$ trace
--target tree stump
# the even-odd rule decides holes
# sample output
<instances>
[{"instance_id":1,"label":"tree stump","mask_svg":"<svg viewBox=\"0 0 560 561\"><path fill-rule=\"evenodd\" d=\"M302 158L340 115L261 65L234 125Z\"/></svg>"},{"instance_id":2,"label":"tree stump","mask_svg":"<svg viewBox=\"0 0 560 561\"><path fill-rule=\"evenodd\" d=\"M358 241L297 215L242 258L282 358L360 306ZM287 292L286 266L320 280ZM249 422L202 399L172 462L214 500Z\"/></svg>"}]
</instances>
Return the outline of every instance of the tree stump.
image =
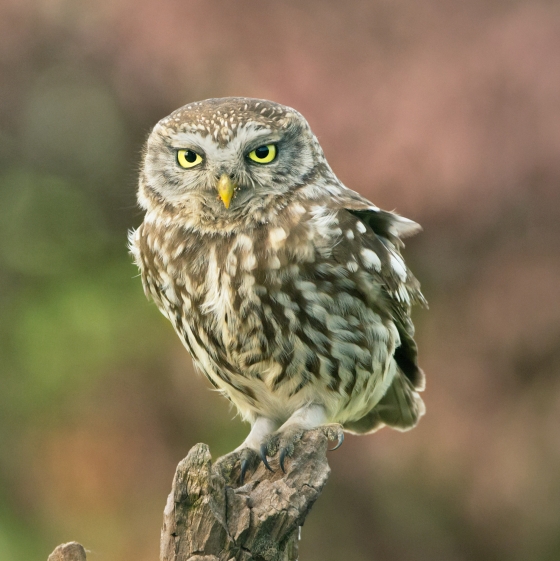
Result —
<instances>
[{"instance_id":1,"label":"tree stump","mask_svg":"<svg viewBox=\"0 0 560 561\"><path fill-rule=\"evenodd\" d=\"M48 558L48 561L86 561L86 552L82 545L77 542L71 542L57 546Z\"/></svg>"},{"instance_id":2,"label":"tree stump","mask_svg":"<svg viewBox=\"0 0 560 561\"><path fill-rule=\"evenodd\" d=\"M293 455L285 461L286 474L282 471L275 460L270 461L275 472L269 472L261 462L253 472L246 473L246 482L240 486L240 468L234 452L212 462L207 444L196 444L178 465L165 509L160 546L160 561L297 561L300 528L327 481L330 471L326 457L328 440L321 428L305 432L295 445ZM55 548L48 561L86 561L85 552L80 544L73 542Z\"/></svg>"},{"instance_id":3,"label":"tree stump","mask_svg":"<svg viewBox=\"0 0 560 561\"><path fill-rule=\"evenodd\" d=\"M274 474L261 463L243 486L239 485L239 464L233 454L220 458L213 466L207 444L198 444L192 448L185 459L178 465L165 511L161 539L160 561L295 561L298 557L299 530L311 508L325 486L330 470L326 458L328 440L320 429L306 432L295 446L293 457L285 460L286 474L273 462Z\"/></svg>"}]
</instances>

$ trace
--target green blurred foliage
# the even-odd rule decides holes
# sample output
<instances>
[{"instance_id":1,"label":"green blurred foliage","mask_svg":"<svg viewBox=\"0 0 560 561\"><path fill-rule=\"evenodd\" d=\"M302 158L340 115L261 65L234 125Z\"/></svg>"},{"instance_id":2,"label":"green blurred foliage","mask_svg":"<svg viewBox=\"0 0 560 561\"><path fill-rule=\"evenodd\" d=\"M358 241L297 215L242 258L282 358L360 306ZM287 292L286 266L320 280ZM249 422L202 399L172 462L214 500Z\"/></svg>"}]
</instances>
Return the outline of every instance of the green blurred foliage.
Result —
<instances>
[{"instance_id":1,"label":"green blurred foliage","mask_svg":"<svg viewBox=\"0 0 560 561\"><path fill-rule=\"evenodd\" d=\"M126 138L123 120L116 102L111 92L82 71L76 77L76 70L62 67L45 72L36 78L27 93L25 107L22 116L22 139L28 153L37 164L49 167L59 166L68 171L76 171L90 178L110 180L122 165L126 147Z\"/></svg>"},{"instance_id":2,"label":"green blurred foliage","mask_svg":"<svg viewBox=\"0 0 560 561\"><path fill-rule=\"evenodd\" d=\"M103 246L107 244L107 232L98 209L79 186L73 186L69 180L25 169L13 169L0 177L0 236L3 242L0 248L3 266L10 272L30 276L43 276L60 277L66 274L72 276L103 254Z\"/></svg>"},{"instance_id":3,"label":"green blurred foliage","mask_svg":"<svg viewBox=\"0 0 560 561\"><path fill-rule=\"evenodd\" d=\"M125 241L121 238L112 239L99 208L83 189L48 174L18 169L0 176L0 258L7 281L12 281L11 292L4 292L2 356L11 362L5 365L8 375L1 399L5 401L5 410L12 409L20 413L29 413L29 408L45 407L80 388L86 380L93 381L116 362L149 357L158 341L158 334L152 330L139 330L145 321L149 327L151 314L137 283L130 282L136 272L125 252ZM137 337L145 338L147 343L139 347L136 343Z\"/></svg>"}]
</instances>

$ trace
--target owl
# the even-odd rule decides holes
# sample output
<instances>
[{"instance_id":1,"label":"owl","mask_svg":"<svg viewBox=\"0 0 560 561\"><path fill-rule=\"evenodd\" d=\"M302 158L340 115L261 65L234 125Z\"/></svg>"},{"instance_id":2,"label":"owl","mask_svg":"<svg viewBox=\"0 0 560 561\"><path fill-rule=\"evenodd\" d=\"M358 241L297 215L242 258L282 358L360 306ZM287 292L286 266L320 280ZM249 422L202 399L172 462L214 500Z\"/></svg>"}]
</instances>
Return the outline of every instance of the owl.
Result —
<instances>
[{"instance_id":1,"label":"owl","mask_svg":"<svg viewBox=\"0 0 560 561\"><path fill-rule=\"evenodd\" d=\"M303 116L294 109L269 101L245 98L220 98L191 103L171 113L154 127L145 147L137 197L145 215L142 225L130 235L130 249L140 270L145 292L170 321L197 367L252 426L247 438L236 451L240 460L242 479L253 458L270 468L269 459L277 455L281 469L304 430L322 427L328 436L342 442L343 430L361 435L386 425L402 431L414 427L426 409L418 392L424 388L424 375L417 363L417 349L410 314L412 303L425 303L419 284L402 259L402 239L420 231L418 223L381 209L341 183L330 168L319 143Z\"/></svg>"}]
</instances>

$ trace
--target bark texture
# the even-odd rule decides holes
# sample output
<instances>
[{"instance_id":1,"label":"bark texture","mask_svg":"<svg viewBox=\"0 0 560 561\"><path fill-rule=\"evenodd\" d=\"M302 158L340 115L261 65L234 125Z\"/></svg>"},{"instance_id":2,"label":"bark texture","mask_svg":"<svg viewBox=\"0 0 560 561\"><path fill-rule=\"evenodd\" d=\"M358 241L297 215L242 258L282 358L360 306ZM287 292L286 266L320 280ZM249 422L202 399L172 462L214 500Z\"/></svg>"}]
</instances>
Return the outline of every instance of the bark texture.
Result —
<instances>
[{"instance_id":1,"label":"bark texture","mask_svg":"<svg viewBox=\"0 0 560 561\"><path fill-rule=\"evenodd\" d=\"M70 542L65 544L59 545L51 554L48 558L48 561L86 561L86 553L82 545L77 542Z\"/></svg>"},{"instance_id":2,"label":"bark texture","mask_svg":"<svg viewBox=\"0 0 560 561\"><path fill-rule=\"evenodd\" d=\"M204 444L196 444L178 466L165 510L161 539L160 561L295 561L298 557L299 530L311 508L326 483L330 470L326 458L328 440L323 432L319 429L306 432L295 446L293 456L285 461L286 474L273 462L274 474L267 470L261 463L253 473L248 473L244 486L239 485L239 463L234 452L212 464L209 448Z\"/></svg>"}]
</instances>

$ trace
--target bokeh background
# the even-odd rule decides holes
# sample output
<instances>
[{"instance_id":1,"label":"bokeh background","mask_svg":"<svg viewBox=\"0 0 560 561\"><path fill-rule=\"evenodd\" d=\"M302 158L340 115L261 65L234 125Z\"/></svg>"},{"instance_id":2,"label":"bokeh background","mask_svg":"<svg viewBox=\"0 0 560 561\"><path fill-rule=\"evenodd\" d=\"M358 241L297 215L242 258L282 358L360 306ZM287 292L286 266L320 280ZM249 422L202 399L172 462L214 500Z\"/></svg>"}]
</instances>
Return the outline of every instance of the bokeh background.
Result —
<instances>
[{"instance_id":1,"label":"bokeh background","mask_svg":"<svg viewBox=\"0 0 560 561\"><path fill-rule=\"evenodd\" d=\"M209 442L214 456L228 452L242 440L248 430L199 374L164 318L146 300L126 246L127 231L142 221L134 197L141 147L153 124L172 110L193 100L231 95L268 98L295 107L308 118L339 178L384 208L394 209L424 225L424 232L407 243L406 256L423 285L431 310L415 310L421 362L427 374L427 415L414 431L403 434L386 429L369 437L348 437L342 449L331 456L332 476L303 530L302 561L421 561L560 560L560 3L552 1L494 0L284 0L280 2L177 0L0 0L0 560L9 561L43 560L61 541L78 540L89 549L91 561L157 560L162 513L176 464L197 441Z\"/></svg>"}]
</instances>

